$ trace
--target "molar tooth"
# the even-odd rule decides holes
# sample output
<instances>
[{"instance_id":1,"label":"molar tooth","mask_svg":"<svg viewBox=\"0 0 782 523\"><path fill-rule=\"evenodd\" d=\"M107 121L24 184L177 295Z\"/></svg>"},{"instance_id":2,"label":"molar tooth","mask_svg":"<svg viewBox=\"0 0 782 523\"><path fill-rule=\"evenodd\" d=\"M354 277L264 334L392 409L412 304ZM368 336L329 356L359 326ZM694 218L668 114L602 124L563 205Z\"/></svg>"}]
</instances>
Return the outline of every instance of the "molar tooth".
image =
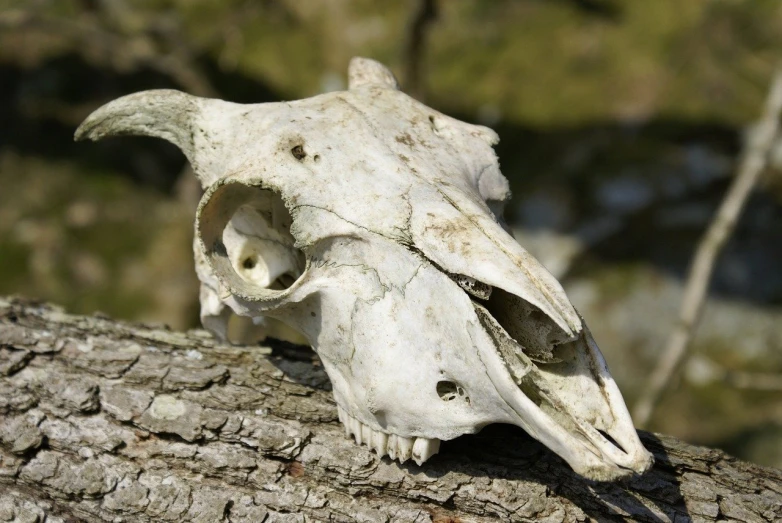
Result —
<instances>
[{"instance_id":1,"label":"molar tooth","mask_svg":"<svg viewBox=\"0 0 782 523\"><path fill-rule=\"evenodd\" d=\"M348 431L348 435L351 436L355 437L355 421L356 420L349 416L347 417L346 418L346 426Z\"/></svg>"},{"instance_id":2,"label":"molar tooth","mask_svg":"<svg viewBox=\"0 0 782 523\"><path fill-rule=\"evenodd\" d=\"M345 431L347 436L349 437L353 437L354 432L352 427L352 423L350 419L347 419L345 425Z\"/></svg>"},{"instance_id":3,"label":"molar tooth","mask_svg":"<svg viewBox=\"0 0 782 523\"><path fill-rule=\"evenodd\" d=\"M409 438L377 431L362 423L338 406L338 415L348 437L352 436L358 445L366 445L370 450L374 450L380 457L387 455L392 459L404 463L412 457L419 465L438 452L440 441L436 439L416 438Z\"/></svg>"},{"instance_id":4,"label":"molar tooth","mask_svg":"<svg viewBox=\"0 0 782 523\"><path fill-rule=\"evenodd\" d=\"M371 449L373 440L373 435L374 431L366 425L362 424L361 426L362 430L362 439L364 443Z\"/></svg>"},{"instance_id":5,"label":"molar tooth","mask_svg":"<svg viewBox=\"0 0 782 523\"><path fill-rule=\"evenodd\" d=\"M412 455L412 451L414 443L412 439L407 437L397 436L397 457L402 464L409 459Z\"/></svg>"},{"instance_id":6,"label":"molar tooth","mask_svg":"<svg viewBox=\"0 0 782 523\"><path fill-rule=\"evenodd\" d=\"M346 434L348 436L352 436L352 419L349 415L345 415L343 423L345 428Z\"/></svg>"},{"instance_id":7,"label":"molar tooth","mask_svg":"<svg viewBox=\"0 0 782 523\"><path fill-rule=\"evenodd\" d=\"M418 437L416 438L412 448L412 456L415 462L420 466L432 456L439 451L440 443L440 439L431 439Z\"/></svg>"},{"instance_id":8,"label":"molar tooth","mask_svg":"<svg viewBox=\"0 0 782 523\"><path fill-rule=\"evenodd\" d=\"M388 436L387 445L387 452L390 459L395 460L397 457L397 436L393 434Z\"/></svg>"},{"instance_id":9,"label":"molar tooth","mask_svg":"<svg viewBox=\"0 0 782 523\"><path fill-rule=\"evenodd\" d=\"M388 436L384 433L378 431L374 431L372 439L372 446L380 457L385 456L387 449Z\"/></svg>"}]
</instances>

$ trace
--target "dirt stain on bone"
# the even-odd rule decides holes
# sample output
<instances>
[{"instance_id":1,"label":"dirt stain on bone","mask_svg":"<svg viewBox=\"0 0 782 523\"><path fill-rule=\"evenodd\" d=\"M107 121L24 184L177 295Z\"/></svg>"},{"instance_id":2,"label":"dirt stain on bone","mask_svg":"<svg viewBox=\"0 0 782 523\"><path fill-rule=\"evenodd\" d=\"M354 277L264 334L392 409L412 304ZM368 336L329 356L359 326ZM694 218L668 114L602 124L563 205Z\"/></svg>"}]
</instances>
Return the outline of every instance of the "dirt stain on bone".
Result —
<instances>
[{"instance_id":1,"label":"dirt stain on bone","mask_svg":"<svg viewBox=\"0 0 782 523\"><path fill-rule=\"evenodd\" d=\"M404 134L396 135L395 140L399 143L401 143L410 147L414 147L414 142L411 136L407 133L402 133Z\"/></svg>"}]
</instances>

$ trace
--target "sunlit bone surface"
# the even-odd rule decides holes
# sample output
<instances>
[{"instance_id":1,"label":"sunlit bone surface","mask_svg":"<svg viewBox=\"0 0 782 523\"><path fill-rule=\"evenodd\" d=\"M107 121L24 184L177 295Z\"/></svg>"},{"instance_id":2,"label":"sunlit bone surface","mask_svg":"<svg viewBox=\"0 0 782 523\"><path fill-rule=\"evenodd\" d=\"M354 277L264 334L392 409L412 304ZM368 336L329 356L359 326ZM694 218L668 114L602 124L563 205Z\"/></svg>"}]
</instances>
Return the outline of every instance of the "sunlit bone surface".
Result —
<instances>
[{"instance_id":1,"label":"sunlit bone surface","mask_svg":"<svg viewBox=\"0 0 782 523\"><path fill-rule=\"evenodd\" d=\"M196 218L195 253L204 325L224 337L229 311L249 317L275 317L304 333L317 352L330 378L341 421L355 440L403 462L412 457L419 465L439 450L440 443L497 422L519 425L566 460L576 472L595 480L609 480L647 471L653 459L640 443L622 398L593 339L557 281L507 233L499 214L510 193L492 147L499 140L493 130L452 119L401 93L390 70L371 60L355 57L349 67L349 89L292 102L245 105L195 97L171 90L147 91L123 97L97 110L78 128L76 139L133 134L169 139L185 152L205 190Z\"/></svg>"}]
</instances>

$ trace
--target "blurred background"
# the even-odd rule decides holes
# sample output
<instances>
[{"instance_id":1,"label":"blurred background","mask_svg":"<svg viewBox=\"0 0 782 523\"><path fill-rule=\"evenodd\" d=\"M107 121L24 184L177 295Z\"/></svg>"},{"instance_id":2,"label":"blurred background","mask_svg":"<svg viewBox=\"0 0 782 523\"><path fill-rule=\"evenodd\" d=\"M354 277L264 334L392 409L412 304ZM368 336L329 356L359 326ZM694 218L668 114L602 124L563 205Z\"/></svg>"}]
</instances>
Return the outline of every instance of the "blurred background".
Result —
<instances>
[{"instance_id":1,"label":"blurred background","mask_svg":"<svg viewBox=\"0 0 782 523\"><path fill-rule=\"evenodd\" d=\"M121 318L191 328L198 326L198 287L192 262L192 224L200 190L178 149L157 139L131 138L75 144L72 131L94 108L116 97L143 89L168 88L245 103L295 99L344 88L347 63L353 55L372 57L390 65L407 91L442 112L496 129L502 138L496 152L515 193L505 215L521 242L559 278L588 323L630 405L636 400L676 319L688 262L732 177L749 126L761 113L772 71L782 59L782 4L776 0L661 0L634 3L617 0L413 0L390 2L363 0L0 0L0 292L54 301L79 314L100 311ZM716 268L708 303L683 375L670 385L649 428L722 449L759 464L782 466L782 142ZM725 382L726 371L751 377ZM758 371L773 379L762 383L750 378Z\"/></svg>"}]
</instances>

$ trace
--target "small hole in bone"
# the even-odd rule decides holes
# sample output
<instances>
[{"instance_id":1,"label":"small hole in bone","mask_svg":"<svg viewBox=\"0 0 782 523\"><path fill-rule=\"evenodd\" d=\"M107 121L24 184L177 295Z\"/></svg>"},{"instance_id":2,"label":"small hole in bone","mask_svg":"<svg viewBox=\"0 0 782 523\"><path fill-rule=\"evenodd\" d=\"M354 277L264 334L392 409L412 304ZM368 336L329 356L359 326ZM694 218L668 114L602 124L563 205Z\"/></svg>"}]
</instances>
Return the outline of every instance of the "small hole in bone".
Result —
<instances>
[{"instance_id":1,"label":"small hole in bone","mask_svg":"<svg viewBox=\"0 0 782 523\"><path fill-rule=\"evenodd\" d=\"M313 158L316 163L318 163L320 160L320 155L315 154Z\"/></svg>"},{"instance_id":2,"label":"small hole in bone","mask_svg":"<svg viewBox=\"0 0 782 523\"><path fill-rule=\"evenodd\" d=\"M460 398L465 398L469 403L469 399L466 396L464 389L453 381L439 381L436 386L436 389L439 396L443 401L451 401Z\"/></svg>"},{"instance_id":3,"label":"small hole in bone","mask_svg":"<svg viewBox=\"0 0 782 523\"><path fill-rule=\"evenodd\" d=\"M290 287L295 281L297 279L296 276L289 273L286 273L281 275L276 279L275 283L272 288L286 289Z\"/></svg>"},{"instance_id":4,"label":"small hole in bone","mask_svg":"<svg viewBox=\"0 0 782 523\"><path fill-rule=\"evenodd\" d=\"M245 269L252 269L256 266L256 262L254 258L250 257L248 257L244 259L242 263L242 267Z\"/></svg>"},{"instance_id":5,"label":"small hole in bone","mask_svg":"<svg viewBox=\"0 0 782 523\"><path fill-rule=\"evenodd\" d=\"M487 300L491 297L492 287L479 281L467 276L459 274L451 274L450 276L455 280L460 287L472 296L481 300Z\"/></svg>"},{"instance_id":6,"label":"small hole in bone","mask_svg":"<svg viewBox=\"0 0 782 523\"><path fill-rule=\"evenodd\" d=\"M298 160L300 161L306 157L306 153L302 145L295 145L291 150L292 155Z\"/></svg>"},{"instance_id":7,"label":"small hole in bone","mask_svg":"<svg viewBox=\"0 0 782 523\"><path fill-rule=\"evenodd\" d=\"M216 254L221 255L227 255L227 251L226 247L222 241L218 240L216 240L212 245L212 249Z\"/></svg>"}]
</instances>

